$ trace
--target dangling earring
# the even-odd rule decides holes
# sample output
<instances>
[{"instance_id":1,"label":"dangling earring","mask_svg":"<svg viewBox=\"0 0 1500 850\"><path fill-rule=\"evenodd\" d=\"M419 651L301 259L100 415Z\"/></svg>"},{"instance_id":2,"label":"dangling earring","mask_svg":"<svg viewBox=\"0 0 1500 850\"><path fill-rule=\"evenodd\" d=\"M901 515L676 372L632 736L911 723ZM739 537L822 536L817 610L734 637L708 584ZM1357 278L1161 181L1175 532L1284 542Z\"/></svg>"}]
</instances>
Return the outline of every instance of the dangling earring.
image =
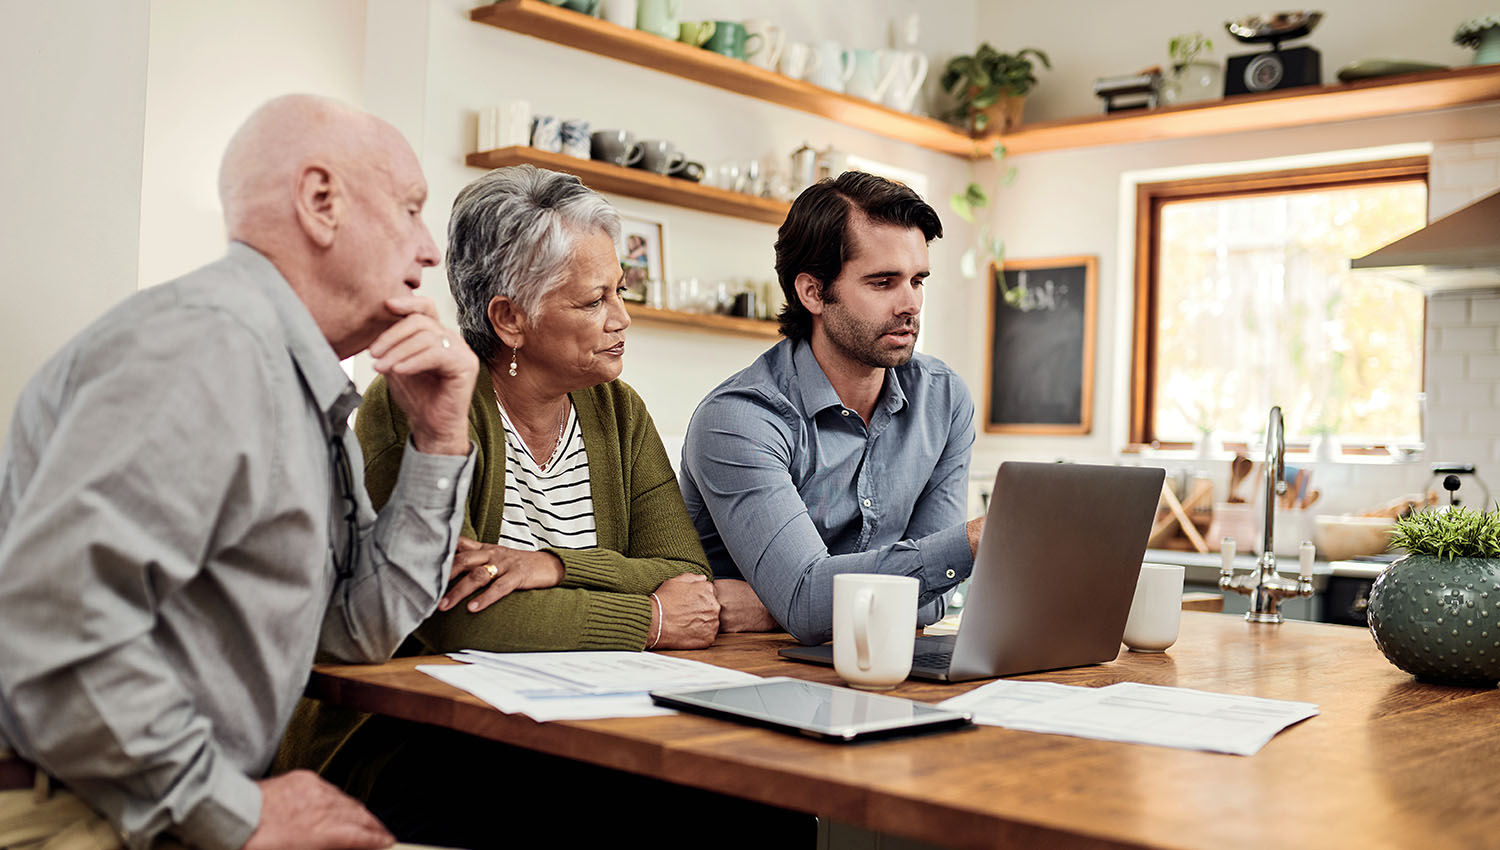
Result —
<instances>
[{"instance_id":1,"label":"dangling earring","mask_svg":"<svg viewBox=\"0 0 1500 850\"><path fill-rule=\"evenodd\" d=\"M517 373L517 356L518 350L517 348L513 348L512 358L509 365L508 373L511 378L516 377Z\"/></svg>"}]
</instances>

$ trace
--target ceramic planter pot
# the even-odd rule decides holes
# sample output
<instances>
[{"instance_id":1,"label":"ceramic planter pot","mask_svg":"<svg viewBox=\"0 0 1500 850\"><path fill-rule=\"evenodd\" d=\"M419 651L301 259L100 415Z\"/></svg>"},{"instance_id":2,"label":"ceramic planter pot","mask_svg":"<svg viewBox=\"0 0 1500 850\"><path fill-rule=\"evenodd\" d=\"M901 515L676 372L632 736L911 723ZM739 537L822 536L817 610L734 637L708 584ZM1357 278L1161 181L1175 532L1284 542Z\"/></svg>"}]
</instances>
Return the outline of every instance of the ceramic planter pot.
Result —
<instances>
[{"instance_id":1,"label":"ceramic planter pot","mask_svg":"<svg viewBox=\"0 0 1500 850\"><path fill-rule=\"evenodd\" d=\"M1008 132L1020 126L1023 116L1025 100L1025 96L1008 95L1003 97L994 104L982 111L988 116L989 122L984 132ZM973 134L979 135L978 131Z\"/></svg>"},{"instance_id":2,"label":"ceramic planter pot","mask_svg":"<svg viewBox=\"0 0 1500 850\"><path fill-rule=\"evenodd\" d=\"M1500 559L1452 558L1413 554L1395 562L1376 579L1369 596L1368 623L1377 646L1395 666L1427 682L1488 687L1500 680Z\"/></svg>"}]
</instances>

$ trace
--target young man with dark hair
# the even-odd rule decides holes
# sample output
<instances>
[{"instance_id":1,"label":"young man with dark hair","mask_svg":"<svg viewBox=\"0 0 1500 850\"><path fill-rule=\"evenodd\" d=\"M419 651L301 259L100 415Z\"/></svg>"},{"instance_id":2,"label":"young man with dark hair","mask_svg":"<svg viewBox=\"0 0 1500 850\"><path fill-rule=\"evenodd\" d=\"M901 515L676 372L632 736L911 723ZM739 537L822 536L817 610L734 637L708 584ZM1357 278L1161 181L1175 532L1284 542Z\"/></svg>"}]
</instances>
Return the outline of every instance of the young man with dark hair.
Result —
<instances>
[{"instance_id":1,"label":"young man with dark hair","mask_svg":"<svg viewBox=\"0 0 1500 850\"><path fill-rule=\"evenodd\" d=\"M680 477L683 494L715 572L722 631L756 631L782 627L803 643L821 643L831 638L833 575L852 572L909 575L920 580L918 623L928 624L942 617L945 593L969 575L983 519L966 522L969 453L974 439L974 405L960 377L935 357L914 354L925 282L930 273L928 243L942 235L941 223L932 207L903 185L859 171L812 185L797 198L778 234L775 265L787 302L779 318L784 339L711 392L694 413L688 429Z\"/></svg>"}]
</instances>

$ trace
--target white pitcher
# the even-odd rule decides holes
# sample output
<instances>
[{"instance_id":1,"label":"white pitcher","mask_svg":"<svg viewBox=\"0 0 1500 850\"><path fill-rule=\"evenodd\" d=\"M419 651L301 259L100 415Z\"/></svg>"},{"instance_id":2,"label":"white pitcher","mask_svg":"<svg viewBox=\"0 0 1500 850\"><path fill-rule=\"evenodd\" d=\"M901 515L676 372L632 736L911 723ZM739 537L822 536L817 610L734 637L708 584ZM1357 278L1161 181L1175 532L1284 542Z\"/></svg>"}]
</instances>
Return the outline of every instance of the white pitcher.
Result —
<instances>
[{"instance_id":1,"label":"white pitcher","mask_svg":"<svg viewBox=\"0 0 1500 850\"><path fill-rule=\"evenodd\" d=\"M816 53L806 44L793 42L786 45L779 62L779 70L782 74L795 79L807 79L818 69L820 62L820 55Z\"/></svg>"},{"instance_id":2,"label":"white pitcher","mask_svg":"<svg viewBox=\"0 0 1500 850\"><path fill-rule=\"evenodd\" d=\"M898 68L896 78L887 92L883 103L892 108L909 112L913 111L916 99L930 70L928 57L918 47L920 32L920 17L916 12L895 18L892 22L890 38L891 60Z\"/></svg>"},{"instance_id":3,"label":"white pitcher","mask_svg":"<svg viewBox=\"0 0 1500 850\"><path fill-rule=\"evenodd\" d=\"M898 68L894 63L882 62L882 55L890 52L883 50L857 49L847 52L853 55L853 70L847 81L847 90L849 94L873 101L880 102L895 80Z\"/></svg>"},{"instance_id":4,"label":"white pitcher","mask_svg":"<svg viewBox=\"0 0 1500 850\"><path fill-rule=\"evenodd\" d=\"M930 61L923 52L912 50L898 50L885 53L896 73L894 79L884 98L884 103L892 108L902 111L911 112L930 68Z\"/></svg>"},{"instance_id":5,"label":"white pitcher","mask_svg":"<svg viewBox=\"0 0 1500 850\"><path fill-rule=\"evenodd\" d=\"M854 71L854 59L838 42L831 40L820 41L815 50L816 59L814 69L810 72L809 81L814 84L836 92L843 92Z\"/></svg>"}]
</instances>

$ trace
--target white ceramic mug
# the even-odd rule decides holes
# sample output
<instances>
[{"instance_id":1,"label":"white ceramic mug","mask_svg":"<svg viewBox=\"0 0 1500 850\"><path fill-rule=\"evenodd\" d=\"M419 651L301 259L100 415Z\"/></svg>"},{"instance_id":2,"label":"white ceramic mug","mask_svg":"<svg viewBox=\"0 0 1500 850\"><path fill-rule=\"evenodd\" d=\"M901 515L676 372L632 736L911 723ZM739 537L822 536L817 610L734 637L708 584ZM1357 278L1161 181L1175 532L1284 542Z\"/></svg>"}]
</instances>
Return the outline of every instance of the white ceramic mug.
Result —
<instances>
[{"instance_id":1,"label":"white ceramic mug","mask_svg":"<svg viewBox=\"0 0 1500 850\"><path fill-rule=\"evenodd\" d=\"M757 66L768 69L774 69L781 57L785 43L785 31L767 19L755 18L742 21L748 36L760 35L760 47L747 55L747 61Z\"/></svg>"},{"instance_id":2,"label":"white ceramic mug","mask_svg":"<svg viewBox=\"0 0 1500 850\"><path fill-rule=\"evenodd\" d=\"M600 17L617 25L628 28L632 28L636 26L638 11L638 0L602 0L599 10Z\"/></svg>"},{"instance_id":3,"label":"white ceramic mug","mask_svg":"<svg viewBox=\"0 0 1500 850\"><path fill-rule=\"evenodd\" d=\"M801 43L790 43L785 46L779 61L779 69L782 74L794 79L806 79L815 69L819 58L807 44Z\"/></svg>"},{"instance_id":4,"label":"white ceramic mug","mask_svg":"<svg viewBox=\"0 0 1500 850\"><path fill-rule=\"evenodd\" d=\"M918 582L914 577L867 574L841 574L834 577L833 631L834 665L838 674L853 687L874 690L889 689L905 680L910 672L916 625Z\"/></svg>"},{"instance_id":5,"label":"white ceramic mug","mask_svg":"<svg viewBox=\"0 0 1500 850\"><path fill-rule=\"evenodd\" d=\"M831 40L823 40L817 44L814 50L817 60L814 67L809 73L809 81L815 84L836 92L844 92L846 84L854 71L853 56L845 51L838 42Z\"/></svg>"},{"instance_id":6,"label":"white ceramic mug","mask_svg":"<svg viewBox=\"0 0 1500 850\"><path fill-rule=\"evenodd\" d=\"M1182 565L1143 563L1141 569L1132 604L1123 635L1123 643L1132 650L1139 652L1162 652L1174 644L1179 632L1185 569Z\"/></svg>"}]
</instances>

